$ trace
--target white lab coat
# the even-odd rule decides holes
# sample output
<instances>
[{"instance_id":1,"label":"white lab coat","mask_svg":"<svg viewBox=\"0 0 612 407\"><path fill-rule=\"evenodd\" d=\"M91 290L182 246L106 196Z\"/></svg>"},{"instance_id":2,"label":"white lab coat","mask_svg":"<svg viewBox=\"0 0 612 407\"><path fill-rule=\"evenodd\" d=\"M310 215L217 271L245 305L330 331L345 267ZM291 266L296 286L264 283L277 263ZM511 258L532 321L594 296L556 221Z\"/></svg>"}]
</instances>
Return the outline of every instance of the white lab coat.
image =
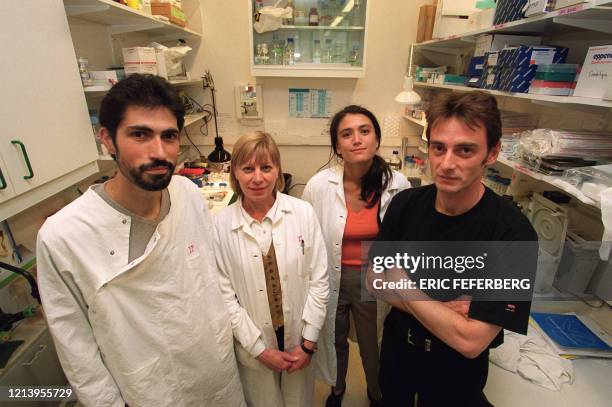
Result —
<instances>
[{"instance_id":1,"label":"white lab coat","mask_svg":"<svg viewBox=\"0 0 612 407\"><path fill-rule=\"evenodd\" d=\"M289 375L283 374L280 387L278 375L255 358L267 348L277 348L276 335L271 321L261 249L247 221L241 213L241 202L238 201L223 210L214 217L217 235L215 251L221 290L230 312L231 323L235 339L235 348L248 406L303 407L311 405L314 388L314 369L312 365L317 363L318 353L314 357L309 367ZM284 334L285 350L290 350L300 344L301 337L317 342L326 317L329 288L327 269L327 258L319 224L311 206L302 200L277 192L277 207L272 223L272 239L275 250L281 284L284 319Z\"/></svg>"},{"instance_id":2,"label":"white lab coat","mask_svg":"<svg viewBox=\"0 0 612 407\"><path fill-rule=\"evenodd\" d=\"M156 229L142 256L128 263L130 218L115 210L91 189L46 221L39 233L37 250L39 287L50 330L63 368L81 403L86 406L104 406L123 407L127 402L131 407L186 406L236 407L245 405L234 353L228 313L221 296L214 267L212 250L213 226L205 203L194 184L182 177L173 177L169 187L171 206L169 213Z\"/></svg>"},{"instance_id":3,"label":"white lab coat","mask_svg":"<svg viewBox=\"0 0 612 407\"><path fill-rule=\"evenodd\" d=\"M312 204L320 222L327 250L330 281L330 298L326 323L323 329L319 350L321 359L325 361L317 366L317 376L334 386L337 376L337 365L335 349L335 319L340 285L341 271L342 242L346 221L347 213L343 182L343 166L336 166L315 174L308 182L304 190L302 198ZM381 222L392 198L399 192L411 186L405 176L393 170L393 177L387 189L382 192L379 214ZM379 343L384 319L390 308L386 303L378 301L377 319Z\"/></svg>"}]
</instances>

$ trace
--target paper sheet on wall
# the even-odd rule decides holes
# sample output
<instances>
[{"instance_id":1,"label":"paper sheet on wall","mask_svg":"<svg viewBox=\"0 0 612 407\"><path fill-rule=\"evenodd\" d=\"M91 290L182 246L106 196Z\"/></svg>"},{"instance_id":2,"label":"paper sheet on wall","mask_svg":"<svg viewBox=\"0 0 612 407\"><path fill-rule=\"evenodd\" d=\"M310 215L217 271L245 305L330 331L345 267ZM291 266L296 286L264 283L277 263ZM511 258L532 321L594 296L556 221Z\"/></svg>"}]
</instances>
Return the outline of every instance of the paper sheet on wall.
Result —
<instances>
[{"instance_id":1,"label":"paper sheet on wall","mask_svg":"<svg viewBox=\"0 0 612 407\"><path fill-rule=\"evenodd\" d=\"M323 89L307 89L289 88L289 118L327 118L331 116L330 106L331 104L331 91Z\"/></svg>"}]
</instances>

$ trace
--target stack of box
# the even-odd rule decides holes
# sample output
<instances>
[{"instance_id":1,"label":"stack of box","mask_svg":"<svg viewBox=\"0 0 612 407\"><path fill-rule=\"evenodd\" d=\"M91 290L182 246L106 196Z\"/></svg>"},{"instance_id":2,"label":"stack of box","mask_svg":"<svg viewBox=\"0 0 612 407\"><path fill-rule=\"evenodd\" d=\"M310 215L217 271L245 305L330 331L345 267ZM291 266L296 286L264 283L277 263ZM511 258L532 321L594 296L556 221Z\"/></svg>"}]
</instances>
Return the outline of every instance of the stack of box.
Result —
<instances>
[{"instance_id":1,"label":"stack of box","mask_svg":"<svg viewBox=\"0 0 612 407\"><path fill-rule=\"evenodd\" d=\"M569 51L567 48L551 46L533 46L519 45L521 46L505 47L499 54L499 78L498 89L511 92L526 93L529 89L531 82L535 77L538 65L543 64L563 63L566 59Z\"/></svg>"},{"instance_id":2,"label":"stack of box","mask_svg":"<svg viewBox=\"0 0 612 407\"><path fill-rule=\"evenodd\" d=\"M151 4L151 8L153 16L160 16L165 19L166 19L171 23L184 27L186 26L186 18L185 14L182 10L181 5L181 0L153 0Z\"/></svg>"},{"instance_id":3,"label":"stack of box","mask_svg":"<svg viewBox=\"0 0 612 407\"><path fill-rule=\"evenodd\" d=\"M500 51L491 51L485 53L484 60L484 65L481 79L480 83L480 87L484 89L496 90L499 86L500 74L499 57Z\"/></svg>"},{"instance_id":4,"label":"stack of box","mask_svg":"<svg viewBox=\"0 0 612 407\"><path fill-rule=\"evenodd\" d=\"M609 98L612 93L612 44L610 45L595 46L589 48L575 89L574 96L587 97L600 99L605 98Z\"/></svg>"},{"instance_id":5,"label":"stack of box","mask_svg":"<svg viewBox=\"0 0 612 407\"><path fill-rule=\"evenodd\" d=\"M124 64L125 75L128 76L133 73L150 74L157 75L157 62L155 49L151 47L131 47L122 49Z\"/></svg>"},{"instance_id":6,"label":"stack of box","mask_svg":"<svg viewBox=\"0 0 612 407\"><path fill-rule=\"evenodd\" d=\"M570 96L575 86L575 77L578 69L578 65L572 64L539 64L537 70L536 75L529 89L529 93L534 94L539 94L557 96Z\"/></svg>"},{"instance_id":7,"label":"stack of box","mask_svg":"<svg viewBox=\"0 0 612 407\"><path fill-rule=\"evenodd\" d=\"M528 0L528 3L526 7L525 16L528 17L543 14L554 10L555 0Z\"/></svg>"},{"instance_id":8,"label":"stack of box","mask_svg":"<svg viewBox=\"0 0 612 407\"><path fill-rule=\"evenodd\" d=\"M529 0L498 0L497 3L494 21L495 25L509 22L519 20L524 18L524 9L528 1Z\"/></svg>"},{"instance_id":9,"label":"stack of box","mask_svg":"<svg viewBox=\"0 0 612 407\"><path fill-rule=\"evenodd\" d=\"M470 61L467 74L468 74L468 79L465 85L472 87L481 87L481 79L483 74L485 61L485 56L473 56Z\"/></svg>"},{"instance_id":10,"label":"stack of box","mask_svg":"<svg viewBox=\"0 0 612 407\"><path fill-rule=\"evenodd\" d=\"M419 16L416 42L418 43L430 40L432 39L436 13L436 6L430 5L421 6Z\"/></svg>"}]
</instances>

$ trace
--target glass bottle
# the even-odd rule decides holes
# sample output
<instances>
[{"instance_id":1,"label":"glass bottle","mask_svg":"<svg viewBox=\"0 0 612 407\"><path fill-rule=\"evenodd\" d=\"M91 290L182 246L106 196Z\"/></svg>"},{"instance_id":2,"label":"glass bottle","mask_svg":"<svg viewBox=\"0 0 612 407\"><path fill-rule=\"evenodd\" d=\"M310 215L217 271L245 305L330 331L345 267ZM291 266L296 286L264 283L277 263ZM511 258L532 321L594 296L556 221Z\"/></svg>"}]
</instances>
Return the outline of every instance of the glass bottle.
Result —
<instances>
[{"instance_id":1,"label":"glass bottle","mask_svg":"<svg viewBox=\"0 0 612 407\"><path fill-rule=\"evenodd\" d=\"M312 58L312 62L318 64L322 63L321 62L321 53L320 40L316 39L314 41Z\"/></svg>"},{"instance_id":2,"label":"glass bottle","mask_svg":"<svg viewBox=\"0 0 612 407\"><path fill-rule=\"evenodd\" d=\"M353 42L353 46L348 58L347 57L347 62L352 66L360 66L360 64L359 45L360 44L355 42L354 44Z\"/></svg>"},{"instance_id":3,"label":"glass bottle","mask_svg":"<svg viewBox=\"0 0 612 407\"><path fill-rule=\"evenodd\" d=\"M93 81L88 70L88 62L89 64L88 58L84 57L79 57L78 60L79 71L83 86L91 86L93 85Z\"/></svg>"},{"instance_id":4,"label":"glass bottle","mask_svg":"<svg viewBox=\"0 0 612 407\"><path fill-rule=\"evenodd\" d=\"M333 57L333 47L332 40L331 38L327 38L326 40L325 38L325 47L323 53L322 59L322 63L332 63Z\"/></svg>"},{"instance_id":5,"label":"glass bottle","mask_svg":"<svg viewBox=\"0 0 612 407\"><path fill-rule=\"evenodd\" d=\"M289 38L288 37L286 46L284 52L284 61L283 61L285 65L294 65L295 63L294 46L294 40L293 38Z\"/></svg>"},{"instance_id":6,"label":"glass bottle","mask_svg":"<svg viewBox=\"0 0 612 407\"><path fill-rule=\"evenodd\" d=\"M354 0L354 6L352 11L351 20L351 25L357 27L357 26L361 26L363 25L361 15L362 13L361 4L360 0Z\"/></svg>"},{"instance_id":7,"label":"glass bottle","mask_svg":"<svg viewBox=\"0 0 612 407\"><path fill-rule=\"evenodd\" d=\"M287 3L286 8L292 9L291 10L291 14L284 18L283 19L282 24L285 25L294 25L294 1L292 0L288 0Z\"/></svg>"},{"instance_id":8,"label":"glass bottle","mask_svg":"<svg viewBox=\"0 0 612 407\"><path fill-rule=\"evenodd\" d=\"M261 64L268 64L269 58L268 54L269 54L268 46L267 43L262 43L261 46Z\"/></svg>"},{"instance_id":9,"label":"glass bottle","mask_svg":"<svg viewBox=\"0 0 612 407\"><path fill-rule=\"evenodd\" d=\"M271 46L272 50L271 51L271 59L270 63L274 65L283 65L283 56L284 54L283 43L278 37L277 33L273 33L273 38Z\"/></svg>"},{"instance_id":10,"label":"glass bottle","mask_svg":"<svg viewBox=\"0 0 612 407\"><path fill-rule=\"evenodd\" d=\"M332 48L332 62L337 63L347 63L346 47L344 43L337 40L336 40Z\"/></svg>"},{"instance_id":11,"label":"glass bottle","mask_svg":"<svg viewBox=\"0 0 612 407\"><path fill-rule=\"evenodd\" d=\"M399 157L399 151L397 150L393 150L391 161L391 165L395 167L396 167L397 170L400 170L401 168L402 161L401 160Z\"/></svg>"},{"instance_id":12,"label":"glass bottle","mask_svg":"<svg viewBox=\"0 0 612 407\"><path fill-rule=\"evenodd\" d=\"M318 11L316 7L312 7L310 10L309 15L309 26L318 26L319 24L319 16Z\"/></svg>"},{"instance_id":13,"label":"glass bottle","mask_svg":"<svg viewBox=\"0 0 612 407\"><path fill-rule=\"evenodd\" d=\"M261 51L262 47L261 44L257 44L256 46L255 57L255 64L257 65L262 63L261 60Z\"/></svg>"}]
</instances>

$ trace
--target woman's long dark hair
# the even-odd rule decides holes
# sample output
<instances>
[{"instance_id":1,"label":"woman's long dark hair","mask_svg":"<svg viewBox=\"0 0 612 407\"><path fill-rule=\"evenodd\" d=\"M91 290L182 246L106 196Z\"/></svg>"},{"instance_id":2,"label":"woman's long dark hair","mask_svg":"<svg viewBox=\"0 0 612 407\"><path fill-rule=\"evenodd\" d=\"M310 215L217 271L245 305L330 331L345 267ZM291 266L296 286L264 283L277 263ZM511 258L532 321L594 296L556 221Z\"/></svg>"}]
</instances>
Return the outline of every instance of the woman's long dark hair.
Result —
<instances>
[{"instance_id":1,"label":"woman's long dark hair","mask_svg":"<svg viewBox=\"0 0 612 407\"><path fill-rule=\"evenodd\" d=\"M371 208L378 202L383 192L389 184L392 178L392 171L390 167L383 158L376 154L373 158L373 163L368 171L361 179L361 188L360 199L366 202L366 207ZM366 108L356 105L350 105L345 107L334 115L331 122L330 127L331 146L333 154L341 158L336 149L338 137L338 128L340 123L345 116L349 114L360 114L369 118L373 125L376 137L379 145L381 141L381 131L380 126L374 114Z\"/></svg>"}]
</instances>

